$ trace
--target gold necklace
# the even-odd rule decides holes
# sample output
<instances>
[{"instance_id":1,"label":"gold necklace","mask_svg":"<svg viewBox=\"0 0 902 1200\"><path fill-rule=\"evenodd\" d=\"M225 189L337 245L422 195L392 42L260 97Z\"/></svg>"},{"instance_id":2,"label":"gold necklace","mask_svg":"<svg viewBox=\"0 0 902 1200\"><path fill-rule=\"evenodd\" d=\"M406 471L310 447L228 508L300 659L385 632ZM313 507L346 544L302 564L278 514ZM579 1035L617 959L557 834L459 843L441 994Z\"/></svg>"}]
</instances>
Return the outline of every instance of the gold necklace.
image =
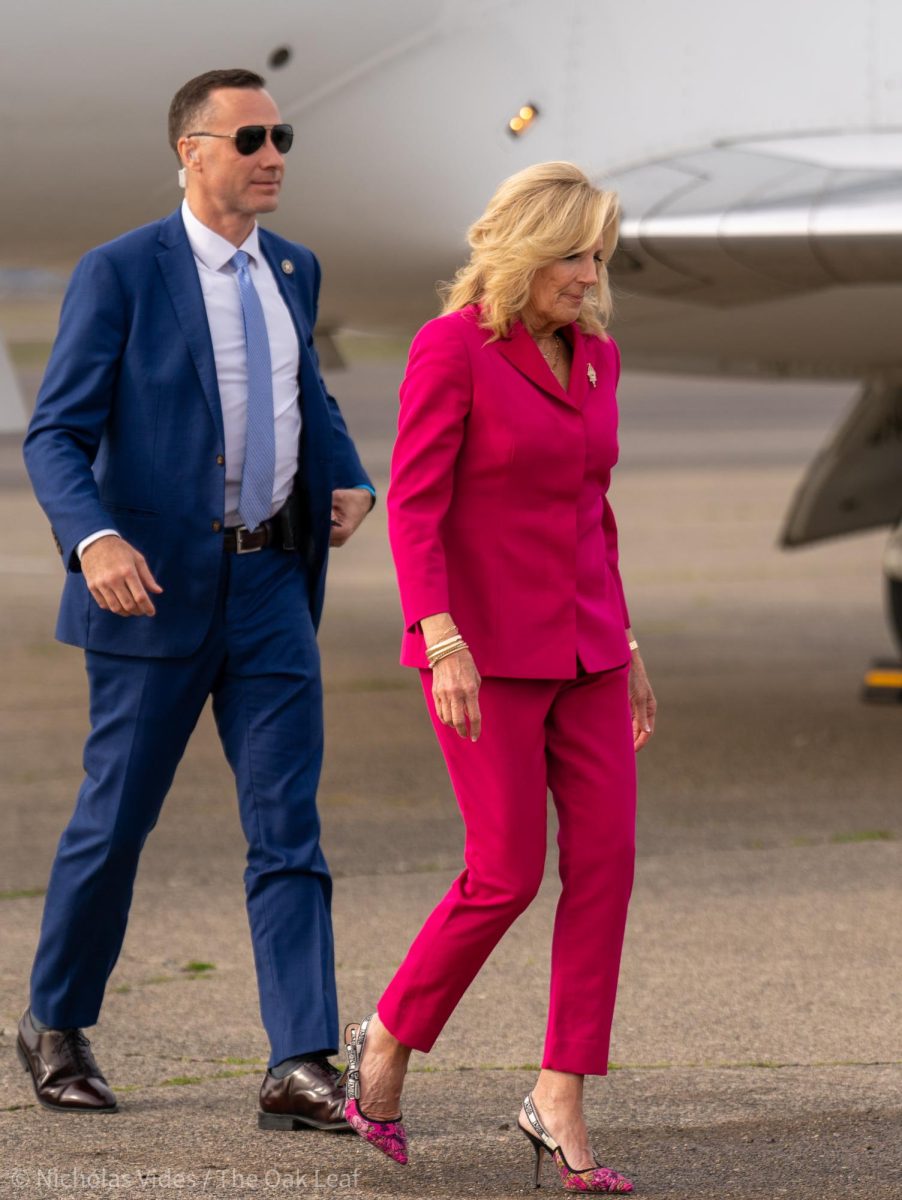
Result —
<instances>
[{"instance_id":1,"label":"gold necklace","mask_svg":"<svg viewBox=\"0 0 902 1200\"><path fill-rule=\"evenodd\" d=\"M538 338L534 338L536 344L552 371L556 369L560 360L561 347L559 334L554 332L551 336L553 343L553 353L548 355L543 348Z\"/></svg>"}]
</instances>

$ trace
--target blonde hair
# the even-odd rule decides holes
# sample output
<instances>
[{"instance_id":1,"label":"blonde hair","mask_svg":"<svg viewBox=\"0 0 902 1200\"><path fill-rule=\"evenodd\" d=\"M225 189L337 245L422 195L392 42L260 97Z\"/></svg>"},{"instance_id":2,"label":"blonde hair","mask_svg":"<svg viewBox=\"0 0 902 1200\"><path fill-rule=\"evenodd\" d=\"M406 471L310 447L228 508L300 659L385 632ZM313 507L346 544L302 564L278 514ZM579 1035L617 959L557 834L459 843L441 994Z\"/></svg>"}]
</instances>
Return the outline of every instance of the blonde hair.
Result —
<instances>
[{"instance_id":1,"label":"blonde hair","mask_svg":"<svg viewBox=\"0 0 902 1200\"><path fill-rule=\"evenodd\" d=\"M603 336L613 308L606 266L616 246L620 212L616 193L595 187L578 167L568 162L549 162L532 165L501 182L482 216L467 231L472 254L450 284L442 285L443 314L457 311L475 302L482 306L481 325L493 332L493 340L507 336L529 299L533 277L540 268L568 255L586 252L603 239L602 261L597 264L597 285L587 291L577 322L584 332Z\"/></svg>"}]
</instances>

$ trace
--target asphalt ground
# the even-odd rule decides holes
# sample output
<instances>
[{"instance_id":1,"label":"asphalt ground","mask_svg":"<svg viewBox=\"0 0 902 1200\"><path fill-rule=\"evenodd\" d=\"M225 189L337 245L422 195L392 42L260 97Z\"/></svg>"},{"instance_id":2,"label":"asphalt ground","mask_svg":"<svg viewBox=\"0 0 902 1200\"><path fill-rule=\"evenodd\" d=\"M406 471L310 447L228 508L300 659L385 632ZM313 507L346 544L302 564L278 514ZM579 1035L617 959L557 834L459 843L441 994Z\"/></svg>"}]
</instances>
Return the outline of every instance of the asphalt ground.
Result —
<instances>
[{"instance_id":1,"label":"asphalt ground","mask_svg":"<svg viewBox=\"0 0 902 1200\"><path fill-rule=\"evenodd\" d=\"M805 1200L902 1197L902 1033L900 1029L900 937L902 709L861 704L860 677L872 658L895 653L882 617L881 533L785 555L775 548L780 521L801 470L851 397L851 387L675 380L626 373L621 389L622 455L613 493L632 617L660 702L659 732L640 760L639 858L614 1029L612 1073L587 1085L589 1122L602 1160L633 1176L638 1196L722 1200L790 1196ZM13 1052L52 854L77 790L87 715L81 655L51 640L62 573L43 518L30 496L13 437L0 441L0 733L3 753L0 879L0 1196L204 1195L519 1196L531 1194L531 1151L514 1126L542 1050L552 916L557 892L552 808L546 881L538 898L502 941L428 1056L415 1055L404 1102L412 1163L400 1169L352 1136L258 1132L254 1108L268 1049L259 1021L242 889L243 846L230 777L206 712L143 857L126 943L92 1040L123 1109L114 1117L62 1117L39 1108ZM462 828L414 675L397 666L400 620L381 504L350 545L333 556L322 643L326 691L327 753L321 791L325 848L336 879L334 913L342 1022L368 1013L425 916L461 865ZM358 365L332 379L364 456L384 493L400 363Z\"/></svg>"}]
</instances>

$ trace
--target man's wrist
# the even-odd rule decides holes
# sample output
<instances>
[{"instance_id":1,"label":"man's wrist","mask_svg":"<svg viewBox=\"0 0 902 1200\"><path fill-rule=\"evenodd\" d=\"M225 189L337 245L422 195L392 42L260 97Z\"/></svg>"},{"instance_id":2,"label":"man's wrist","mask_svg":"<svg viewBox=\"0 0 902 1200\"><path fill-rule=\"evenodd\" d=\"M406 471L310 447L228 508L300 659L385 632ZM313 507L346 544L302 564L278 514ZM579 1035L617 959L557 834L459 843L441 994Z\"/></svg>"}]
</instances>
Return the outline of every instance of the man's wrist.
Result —
<instances>
[{"instance_id":1,"label":"man's wrist","mask_svg":"<svg viewBox=\"0 0 902 1200\"><path fill-rule=\"evenodd\" d=\"M81 540L76 547L76 553L80 562L84 552L90 545L104 537L109 536L121 537L118 531L113 529L102 529Z\"/></svg>"}]
</instances>

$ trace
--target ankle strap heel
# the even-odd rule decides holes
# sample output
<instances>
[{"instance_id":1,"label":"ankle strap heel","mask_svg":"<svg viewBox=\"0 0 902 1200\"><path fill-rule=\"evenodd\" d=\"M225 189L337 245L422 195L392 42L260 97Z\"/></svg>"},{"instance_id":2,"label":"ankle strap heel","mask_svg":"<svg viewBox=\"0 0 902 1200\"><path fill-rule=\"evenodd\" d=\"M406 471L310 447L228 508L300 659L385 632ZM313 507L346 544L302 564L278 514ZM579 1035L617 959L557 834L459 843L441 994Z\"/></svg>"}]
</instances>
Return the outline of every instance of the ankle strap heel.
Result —
<instances>
[{"instance_id":1,"label":"ankle strap heel","mask_svg":"<svg viewBox=\"0 0 902 1200\"><path fill-rule=\"evenodd\" d=\"M366 1036L373 1013L358 1025L348 1025L345 1030L346 1051L348 1064L347 1079L347 1097L345 1107L345 1117L353 1129L365 1140L401 1166L408 1162L406 1132L400 1113L396 1119L388 1121L376 1121L367 1117L360 1107L360 1068Z\"/></svg>"},{"instance_id":2,"label":"ankle strap heel","mask_svg":"<svg viewBox=\"0 0 902 1200\"><path fill-rule=\"evenodd\" d=\"M547 1131L541 1121L530 1092L523 1100L523 1111L531 1127L527 1128L518 1122L518 1126L533 1146L536 1158L534 1184L537 1189L540 1185L539 1177L543 1152L550 1154L558 1170L564 1190L602 1194L627 1194L633 1192L633 1183L625 1176L596 1162L596 1167L576 1172L568 1163L560 1145Z\"/></svg>"}]
</instances>

